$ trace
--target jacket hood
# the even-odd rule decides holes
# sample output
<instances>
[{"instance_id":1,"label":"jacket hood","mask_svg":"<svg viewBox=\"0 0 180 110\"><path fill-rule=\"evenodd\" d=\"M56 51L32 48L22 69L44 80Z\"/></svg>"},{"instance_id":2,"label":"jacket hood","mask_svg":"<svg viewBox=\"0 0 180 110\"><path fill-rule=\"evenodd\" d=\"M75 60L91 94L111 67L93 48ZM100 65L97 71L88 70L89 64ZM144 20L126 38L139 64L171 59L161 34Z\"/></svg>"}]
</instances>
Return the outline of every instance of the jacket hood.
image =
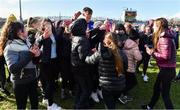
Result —
<instances>
[{"instance_id":1,"label":"jacket hood","mask_svg":"<svg viewBox=\"0 0 180 110\"><path fill-rule=\"evenodd\" d=\"M165 31L160 34L160 37L173 38L175 38L175 32L169 29Z\"/></svg>"},{"instance_id":2,"label":"jacket hood","mask_svg":"<svg viewBox=\"0 0 180 110\"><path fill-rule=\"evenodd\" d=\"M138 44L134 41L130 39L127 39L124 45L124 49L130 49L138 47Z\"/></svg>"}]
</instances>

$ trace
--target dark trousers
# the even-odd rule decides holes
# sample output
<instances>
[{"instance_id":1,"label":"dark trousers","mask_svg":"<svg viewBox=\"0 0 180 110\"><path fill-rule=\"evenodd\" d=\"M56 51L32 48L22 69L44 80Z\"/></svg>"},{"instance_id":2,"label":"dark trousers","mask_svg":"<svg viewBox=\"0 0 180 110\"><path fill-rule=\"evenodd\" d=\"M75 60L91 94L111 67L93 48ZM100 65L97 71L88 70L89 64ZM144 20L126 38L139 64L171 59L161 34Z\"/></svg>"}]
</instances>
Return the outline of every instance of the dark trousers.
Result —
<instances>
[{"instance_id":1,"label":"dark trousers","mask_svg":"<svg viewBox=\"0 0 180 110\"><path fill-rule=\"evenodd\" d=\"M128 72L125 74L126 82L126 86L124 90L123 89L123 94L126 95L128 91L129 91L134 88L137 84L137 80L136 75L137 74Z\"/></svg>"},{"instance_id":2,"label":"dark trousers","mask_svg":"<svg viewBox=\"0 0 180 110\"><path fill-rule=\"evenodd\" d=\"M55 88L55 80L57 75L59 71L58 70L58 60L54 59L53 59L48 63L41 63L40 66L40 78L42 85L43 90L45 94L45 99L48 99L49 106L51 106L53 103L53 99Z\"/></svg>"},{"instance_id":3,"label":"dark trousers","mask_svg":"<svg viewBox=\"0 0 180 110\"><path fill-rule=\"evenodd\" d=\"M25 109L26 107L28 97L29 97L31 105L31 109L38 109L38 100L37 85L37 81L35 81L25 84L13 84L14 91L17 107L17 109Z\"/></svg>"},{"instance_id":4,"label":"dark trousers","mask_svg":"<svg viewBox=\"0 0 180 110\"><path fill-rule=\"evenodd\" d=\"M76 84L76 88L75 103L75 109L88 109L89 107L89 98L91 93L92 87L91 81L89 77L90 76L85 76L81 77L83 76L78 76L74 74L74 76Z\"/></svg>"},{"instance_id":5,"label":"dark trousers","mask_svg":"<svg viewBox=\"0 0 180 110\"><path fill-rule=\"evenodd\" d=\"M0 79L1 85L0 83L1 88L5 89L4 88L6 82L6 78L5 69L4 61L1 61L0 59Z\"/></svg>"},{"instance_id":6,"label":"dark trousers","mask_svg":"<svg viewBox=\"0 0 180 110\"><path fill-rule=\"evenodd\" d=\"M65 89L66 88L72 91L74 87L74 79L71 69L71 63L70 59L61 59L60 63L61 71L60 69L62 80L62 89Z\"/></svg>"},{"instance_id":7,"label":"dark trousers","mask_svg":"<svg viewBox=\"0 0 180 110\"><path fill-rule=\"evenodd\" d=\"M92 84L92 92L96 92L97 89L100 89L99 82L99 78L98 69L98 65L94 64L96 65L91 65L91 69L90 74L91 78L92 82L91 80Z\"/></svg>"},{"instance_id":8,"label":"dark trousers","mask_svg":"<svg viewBox=\"0 0 180 110\"><path fill-rule=\"evenodd\" d=\"M145 52L143 52L142 57L143 57L142 60L137 63L137 70L142 63L143 63L143 73L146 74L148 66L149 61L151 56L149 55Z\"/></svg>"},{"instance_id":9,"label":"dark trousers","mask_svg":"<svg viewBox=\"0 0 180 110\"><path fill-rule=\"evenodd\" d=\"M108 90L110 91L103 89L102 88L103 101L104 99L105 107L108 109L115 109L116 102L119 97L120 97L121 93L121 91L112 91Z\"/></svg>"},{"instance_id":10,"label":"dark trousers","mask_svg":"<svg viewBox=\"0 0 180 110\"><path fill-rule=\"evenodd\" d=\"M175 68L161 68L156 80L155 84L154 85L153 94L151 100L149 104L150 107L153 108L158 100L161 93L166 109L172 109L174 108L170 98L170 92L171 82L172 80L175 76Z\"/></svg>"}]
</instances>

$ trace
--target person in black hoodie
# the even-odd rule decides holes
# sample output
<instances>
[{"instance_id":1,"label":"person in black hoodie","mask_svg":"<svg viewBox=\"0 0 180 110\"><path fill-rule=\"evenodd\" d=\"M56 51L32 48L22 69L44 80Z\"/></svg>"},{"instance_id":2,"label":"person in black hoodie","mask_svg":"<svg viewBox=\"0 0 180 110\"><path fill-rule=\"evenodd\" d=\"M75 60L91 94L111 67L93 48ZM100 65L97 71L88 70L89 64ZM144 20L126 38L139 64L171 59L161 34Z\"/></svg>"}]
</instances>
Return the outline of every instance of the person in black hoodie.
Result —
<instances>
[{"instance_id":1,"label":"person in black hoodie","mask_svg":"<svg viewBox=\"0 0 180 110\"><path fill-rule=\"evenodd\" d=\"M75 109L85 109L89 108L89 97L91 93L91 83L89 71L89 65L85 63L85 59L88 54L89 54L90 50L90 45L87 37L86 36L87 23L85 19L76 19L72 24L70 28L70 32L72 33L72 39L71 54L71 58L72 70L76 84L77 84L77 89L75 97Z\"/></svg>"},{"instance_id":2,"label":"person in black hoodie","mask_svg":"<svg viewBox=\"0 0 180 110\"><path fill-rule=\"evenodd\" d=\"M106 34L102 44L100 43L97 51L93 54L86 57L85 61L89 64L93 64L98 63L98 70L100 77L99 79L100 85L102 89L103 98L107 109L115 109L115 106L116 102L120 96L122 91L125 87L125 77L124 73L128 66L127 65L127 58L123 51L118 48L118 42L117 35L114 33L109 33L111 32L107 33Z\"/></svg>"},{"instance_id":3,"label":"person in black hoodie","mask_svg":"<svg viewBox=\"0 0 180 110\"><path fill-rule=\"evenodd\" d=\"M64 99L68 97L69 96L67 95L72 96L73 91L74 87L74 82L73 75L71 69L71 34L64 29L67 28L66 24L62 21L58 21L56 27L57 36L58 36L60 40L58 41L60 41L59 45L60 43L60 69L61 67L60 71L62 80L61 93L61 98Z\"/></svg>"},{"instance_id":4,"label":"person in black hoodie","mask_svg":"<svg viewBox=\"0 0 180 110\"><path fill-rule=\"evenodd\" d=\"M45 99L47 100L48 104L48 109L60 109L61 107L54 103L53 97L55 90L55 80L58 75L59 71L59 58L59 40L56 34L55 29L53 25L51 20L47 18L42 21L42 32L43 34L36 39L36 45L38 45L40 47L41 51L40 68L40 78L44 92L45 92Z\"/></svg>"},{"instance_id":5,"label":"person in black hoodie","mask_svg":"<svg viewBox=\"0 0 180 110\"><path fill-rule=\"evenodd\" d=\"M148 77L146 73L148 67L149 61L151 56L147 54L145 47L146 44L147 46L148 44L149 48L153 48L152 35L151 31L151 27L150 26L146 26L145 29L145 31L141 33L140 33L139 48L141 52L142 56L142 60L137 63L136 71L138 72L139 71L139 67L143 62L143 71L142 76L144 81L147 82L148 82Z\"/></svg>"}]
</instances>

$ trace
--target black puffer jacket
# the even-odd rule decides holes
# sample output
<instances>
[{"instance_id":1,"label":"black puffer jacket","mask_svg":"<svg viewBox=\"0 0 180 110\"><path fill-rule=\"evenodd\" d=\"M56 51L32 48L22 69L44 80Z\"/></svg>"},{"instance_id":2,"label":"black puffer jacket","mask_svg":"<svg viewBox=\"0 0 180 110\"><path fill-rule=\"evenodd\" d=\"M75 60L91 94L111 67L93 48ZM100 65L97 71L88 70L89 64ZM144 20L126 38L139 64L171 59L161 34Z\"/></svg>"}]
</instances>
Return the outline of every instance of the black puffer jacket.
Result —
<instances>
[{"instance_id":1,"label":"black puffer jacket","mask_svg":"<svg viewBox=\"0 0 180 110\"><path fill-rule=\"evenodd\" d=\"M73 36L72 40L71 53L71 61L73 69L79 70L78 71L78 73L76 74L83 75L87 75L84 73L88 73L89 69L88 71L88 64L85 63L85 59L88 54L89 54L90 50L90 45L88 39L84 36Z\"/></svg>"},{"instance_id":2,"label":"black puffer jacket","mask_svg":"<svg viewBox=\"0 0 180 110\"><path fill-rule=\"evenodd\" d=\"M116 71L114 59L114 57L111 51L103 46L101 44L100 50L101 51L97 52L90 56L86 57L86 63L90 64L94 64L95 62L99 61L98 71L100 76L99 80L100 86L104 89L111 91L122 91L124 89L125 85L125 78L124 74L123 74L118 77ZM119 50L121 56L123 60L124 68L125 71L127 68L127 58L125 54L124 54L122 50Z\"/></svg>"},{"instance_id":3,"label":"black puffer jacket","mask_svg":"<svg viewBox=\"0 0 180 110\"><path fill-rule=\"evenodd\" d=\"M86 36L87 23L85 19L77 19L77 20L73 22L72 27L71 25L70 30L73 36L72 37L71 52L71 56L72 72L73 72L75 76L83 76L87 77L87 76L89 73L89 65L85 63L85 59L86 57L90 52L90 45L89 41Z\"/></svg>"}]
</instances>

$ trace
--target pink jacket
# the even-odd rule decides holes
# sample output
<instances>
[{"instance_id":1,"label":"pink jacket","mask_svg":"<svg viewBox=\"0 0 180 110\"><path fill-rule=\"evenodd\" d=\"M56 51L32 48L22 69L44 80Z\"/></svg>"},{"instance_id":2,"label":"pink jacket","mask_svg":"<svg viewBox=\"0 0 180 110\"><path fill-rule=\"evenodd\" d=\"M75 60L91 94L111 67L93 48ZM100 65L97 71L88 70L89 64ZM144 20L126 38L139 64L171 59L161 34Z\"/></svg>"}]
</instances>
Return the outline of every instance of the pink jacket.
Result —
<instances>
[{"instance_id":1,"label":"pink jacket","mask_svg":"<svg viewBox=\"0 0 180 110\"><path fill-rule=\"evenodd\" d=\"M130 39L127 39L125 42L124 47L125 48L123 48L127 56L128 60L128 67L127 72L130 72L135 73L137 61L140 61L142 58L142 56L139 50L138 44L134 41Z\"/></svg>"},{"instance_id":2,"label":"pink jacket","mask_svg":"<svg viewBox=\"0 0 180 110\"><path fill-rule=\"evenodd\" d=\"M173 33L169 30L166 31L162 33L161 34L158 41L157 45L157 49L155 51L152 55L156 60L157 64L160 68L163 67L176 67L176 54L175 43L173 37L174 37Z\"/></svg>"}]
</instances>

